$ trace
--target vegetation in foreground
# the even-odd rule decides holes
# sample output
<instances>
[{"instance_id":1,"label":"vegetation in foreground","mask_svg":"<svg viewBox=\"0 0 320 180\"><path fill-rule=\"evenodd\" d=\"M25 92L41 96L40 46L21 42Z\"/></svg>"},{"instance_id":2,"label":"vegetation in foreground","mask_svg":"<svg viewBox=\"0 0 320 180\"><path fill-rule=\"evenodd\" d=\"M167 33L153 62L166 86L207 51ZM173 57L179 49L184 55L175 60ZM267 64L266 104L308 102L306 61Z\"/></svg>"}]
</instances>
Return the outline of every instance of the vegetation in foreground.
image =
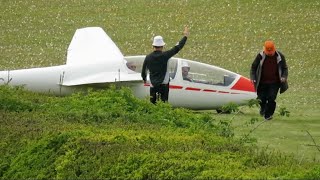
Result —
<instances>
[{"instance_id":1,"label":"vegetation in foreground","mask_svg":"<svg viewBox=\"0 0 320 180\"><path fill-rule=\"evenodd\" d=\"M193 113L184 109L174 109L167 104L160 103L155 106L146 101L134 98L129 89L117 89L113 87L107 90L99 91L90 91L86 94L75 94L69 97L53 97L36 94L25 91L21 88L12 88L5 86L0 86L0 116L1 121L0 134L1 141L0 148L0 179L26 179L30 178L43 179L206 179L210 178L225 179L320 179L320 166L315 162L299 161L292 157L276 151L270 151L257 148L253 139L248 136L235 138L233 128L228 121L221 120L206 113ZM254 124L255 120L250 119L247 124Z\"/></svg>"}]
</instances>

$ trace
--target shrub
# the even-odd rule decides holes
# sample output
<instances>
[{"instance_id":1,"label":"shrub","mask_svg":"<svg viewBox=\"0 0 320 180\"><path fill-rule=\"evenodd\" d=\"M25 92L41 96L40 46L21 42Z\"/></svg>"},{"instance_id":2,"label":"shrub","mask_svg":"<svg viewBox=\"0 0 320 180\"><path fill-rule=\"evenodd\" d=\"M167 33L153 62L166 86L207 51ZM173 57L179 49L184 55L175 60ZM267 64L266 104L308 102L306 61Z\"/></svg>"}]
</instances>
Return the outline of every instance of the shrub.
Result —
<instances>
[{"instance_id":1,"label":"shrub","mask_svg":"<svg viewBox=\"0 0 320 180\"><path fill-rule=\"evenodd\" d=\"M36 107L37 109L38 105L36 99L29 98L28 99L26 94L30 94L23 90L23 87L12 87L5 85L4 86L0 86L0 110L9 111L19 112L28 111L33 111ZM25 98L20 98L23 97Z\"/></svg>"}]
</instances>

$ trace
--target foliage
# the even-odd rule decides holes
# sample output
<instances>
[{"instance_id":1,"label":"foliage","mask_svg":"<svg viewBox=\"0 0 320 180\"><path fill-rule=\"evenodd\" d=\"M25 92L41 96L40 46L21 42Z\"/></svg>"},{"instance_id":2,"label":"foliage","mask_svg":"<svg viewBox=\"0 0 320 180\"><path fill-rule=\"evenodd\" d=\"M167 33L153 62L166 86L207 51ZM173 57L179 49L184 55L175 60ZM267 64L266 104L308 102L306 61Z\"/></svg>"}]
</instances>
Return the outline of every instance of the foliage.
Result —
<instances>
[{"instance_id":1,"label":"foliage","mask_svg":"<svg viewBox=\"0 0 320 180\"><path fill-rule=\"evenodd\" d=\"M260 107L259 102L260 104L260 100L258 99L252 99L247 102L248 107L252 108L255 107Z\"/></svg>"},{"instance_id":2,"label":"foliage","mask_svg":"<svg viewBox=\"0 0 320 180\"><path fill-rule=\"evenodd\" d=\"M31 111L38 107L37 106L36 99L32 100L26 99L19 99L19 95L22 93L26 93L24 92L22 87L16 87L12 88L6 85L0 89L0 110L11 111L20 112L27 111Z\"/></svg>"},{"instance_id":3,"label":"foliage","mask_svg":"<svg viewBox=\"0 0 320 180\"><path fill-rule=\"evenodd\" d=\"M2 109L2 115L0 131L1 144L0 151L5 152L0 155L0 179L96 179L202 179L215 178L220 179L243 178L284 178L319 177L315 170L309 170L310 163L297 163L293 157L269 150L257 149L253 141L246 141L246 146L241 139L234 138L234 128L231 121L215 120L213 116L207 113L194 113L188 110L179 108L174 109L168 104L164 103L152 104L147 100L135 99L129 89L123 88L110 87L110 89L75 94L69 97L56 97L40 96L20 89L13 99L18 104L26 99L30 102L38 102L32 112L27 111L19 112ZM256 119L248 121L248 125L256 124ZM1 86L0 90L10 91L10 88Z\"/></svg>"},{"instance_id":4,"label":"foliage","mask_svg":"<svg viewBox=\"0 0 320 180\"><path fill-rule=\"evenodd\" d=\"M289 111L284 107L280 107L279 111L281 116L284 116L289 117L290 115L290 111Z\"/></svg>"},{"instance_id":5,"label":"foliage","mask_svg":"<svg viewBox=\"0 0 320 180\"><path fill-rule=\"evenodd\" d=\"M232 102L229 103L223 106L216 111L219 113L224 113L229 114L233 112L238 112L239 110L238 105Z\"/></svg>"},{"instance_id":6,"label":"foliage","mask_svg":"<svg viewBox=\"0 0 320 180\"><path fill-rule=\"evenodd\" d=\"M74 122L78 122L87 124L98 123L113 123L116 121L126 123L138 123L140 122L152 124L157 124L177 128L184 128L186 127L199 129L212 128L213 126L213 118L206 113L193 116L188 110L180 108L172 109L171 105L167 103L158 102L155 106L148 101L135 98L128 88L118 88L112 86L106 90L96 91L90 90L86 93L77 93L67 97L54 99L47 103L41 106L41 110L49 112L51 117L59 117L59 118Z\"/></svg>"},{"instance_id":7,"label":"foliage","mask_svg":"<svg viewBox=\"0 0 320 180\"><path fill-rule=\"evenodd\" d=\"M320 166L318 165L314 167L304 176L304 179L312 179L314 180L319 179L320 175Z\"/></svg>"},{"instance_id":8,"label":"foliage","mask_svg":"<svg viewBox=\"0 0 320 180\"><path fill-rule=\"evenodd\" d=\"M233 137L234 135L234 134L231 124L232 121L221 121L220 119L219 124L219 126L221 130L219 134L220 135L224 137Z\"/></svg>"},{"instance_id":9,"label":"foliage","mask_svg":"<svg viewBox=\"0 0 320 180\"><path fill-rule=\"evenodd\" d=\"M233 113L239 114L237 113L242 113L240 109L241 109L238 104L234 103L235 102L231 102L227 104L226 104L220 108L218 109L218 113L224 113L228 114ZM245 105L251 108L255 107L259 107L259 99L251 99L247 101L244 105Z\"/></svg>"}]
</instances>

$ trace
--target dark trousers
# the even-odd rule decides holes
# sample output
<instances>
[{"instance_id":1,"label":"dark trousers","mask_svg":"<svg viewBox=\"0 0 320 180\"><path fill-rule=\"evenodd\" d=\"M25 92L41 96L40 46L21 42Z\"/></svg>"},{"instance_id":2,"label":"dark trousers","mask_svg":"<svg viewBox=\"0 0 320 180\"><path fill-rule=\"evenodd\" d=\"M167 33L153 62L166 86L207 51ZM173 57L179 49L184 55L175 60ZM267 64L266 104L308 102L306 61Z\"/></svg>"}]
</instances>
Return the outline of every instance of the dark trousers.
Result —
<instances>
[{"instance_id":1,"label":"dark trousers","mask_svg":"<svg viewBox=\"0 0 320 180\"><path fill-rule=\"evenodd\" d=\"M258 88L257 90L257 94L258 98L260 101L260 114L263 115L265 116L263 117L269 117L273 115L276 108L276 103L275 101L277 97L278 92L280 87L280 83L263 84L261 83Z\"/></svg>"},{"instance_id":2,"label":"dark trousers","mask_svg":"<svg viewBox=\"0 0 320 180\"><path fill-rule=\"evenodd\" d=\"M169 91L169 84L160 84L160 85L152 87L150 87L150 101L154 104L155 104L157 100L161 99L163 102L167 102L168 101Z\"/></svg>"}]
</instances>

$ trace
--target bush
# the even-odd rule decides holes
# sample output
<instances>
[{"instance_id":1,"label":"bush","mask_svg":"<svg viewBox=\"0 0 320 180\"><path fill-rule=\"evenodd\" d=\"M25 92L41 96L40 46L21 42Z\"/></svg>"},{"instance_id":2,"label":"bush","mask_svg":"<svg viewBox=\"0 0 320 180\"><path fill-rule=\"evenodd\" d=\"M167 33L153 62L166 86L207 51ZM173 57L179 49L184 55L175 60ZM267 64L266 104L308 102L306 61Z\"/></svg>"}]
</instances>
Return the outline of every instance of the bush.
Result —
<instances>
[{"instance_id":1,"label":"bush","mask_svg":"<svg viewBox=\"0 0 320 180\"><path fill-rule=\"evenodd\" d=\"M0 154L0 179L101 179L105 178L116 179L206 179L215 178L219 179L250 178L284 178L317 177L317 168L310 170L308 165L300 165L292 158L281 154L255 150L255 146L245 146L242 140L234 139L233 127L231 121L215 120L211 114L205 113L194 113L188 110L180 108L172 108L169 104L160 102L154 105L147 100L136 99L128 88L112 88L99 91L89 91L85 94L79 93L66 97L39 96L20 89L16 91L8 90L13 94L12 99L18 104L26 101L32 111L15 112L17 108L3 110L0 131L1 144L0 150L5 153ZM0 87L2 92L6 92L8 87ZM257 119L251 119L249 124L255 123ZM3 96L2 99L10 99ZM251 143L247 139L245 143Z\"/></svg>"},{"instance_id":2,"label":"bush","mask_svg":"<svg viewBox=\"0 0 320 180\"><path fill-rule=\"evenodd\" d=\"M0 87L0 110L9 111L19 112L28 111L32 111L38 107L37 101L36 99L28 98L21 98L22 96L27 97L26 94L30 94L23 90L23 87L12 87L5 85Z\"/></svg>"}]
</instances>

